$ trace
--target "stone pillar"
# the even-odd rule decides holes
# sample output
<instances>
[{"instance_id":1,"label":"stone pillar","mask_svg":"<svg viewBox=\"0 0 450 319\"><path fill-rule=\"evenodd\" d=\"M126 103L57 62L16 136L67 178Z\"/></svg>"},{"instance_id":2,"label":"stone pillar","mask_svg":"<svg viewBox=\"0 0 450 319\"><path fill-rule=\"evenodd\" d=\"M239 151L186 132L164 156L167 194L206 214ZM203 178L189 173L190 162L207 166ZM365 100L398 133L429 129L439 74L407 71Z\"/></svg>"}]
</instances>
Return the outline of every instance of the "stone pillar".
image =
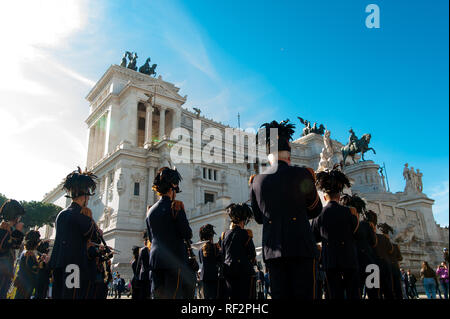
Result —
<instances>
[{"instance_id":1,"label":"stone pillar","mask_svg":"<svg viewBox=\"0 0 450 319\"><path fill-rule=\"evenodd\" d=\"M105 122L106 120L105 130L104 147L103 154L104 156L108 154L109 150L109 145L111 126L111 107L107 110Z\"/></svg>"},{"instance_id":2,"label":"stone pillar","mask_svg":"<svg viewBox=\"0 0 450 319\"><path fill-rule=\"evenodd\" d=\"M89 130L89 134L88 151L87 166L88 168L92 166L93 158L94 139L95 135L95 126L91 126Z\"/></svg>"},{"instance_id":3,"label":"stone pillar","mask_svg":"<svg viewBox=\"0 0 450 319\"><path fill-rule=\"evenodd\" d=\"M144 146L145 148L149 148L151 146L152 142L152 114L153 108L150 103L146 103L146 114L145 133L145 139Z\"/></svg>"},{"instance_id":4,"label":"stone pillar","mask_svg":"<svg viewBox=\"0 0 450 319\"><path fill-rule=\"evenodd\" d=\"M179 109L175 110L173 110L172 123L172 130L181 126L181 110Z\"/></svg>"},{"instance_id":5,"label":"stone pillar","mask_svg":"<svg viewBox=\"0 0 450 319\"><path fill-rule=\"evenodd\" d=\"M159 136L159 140L162 141L164 137L165 133L165 115L166 107L162 106L160 108L160 115Z\"/></svg>"}]
</instances>

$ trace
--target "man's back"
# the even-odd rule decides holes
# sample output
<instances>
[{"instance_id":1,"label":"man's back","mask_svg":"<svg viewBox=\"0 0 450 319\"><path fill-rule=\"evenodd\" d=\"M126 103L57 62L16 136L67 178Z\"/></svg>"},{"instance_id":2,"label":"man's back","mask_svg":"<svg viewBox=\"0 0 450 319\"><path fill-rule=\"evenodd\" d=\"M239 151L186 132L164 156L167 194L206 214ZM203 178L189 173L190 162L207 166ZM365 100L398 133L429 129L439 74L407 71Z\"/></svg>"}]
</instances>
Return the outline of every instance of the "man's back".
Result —
<instances>
[{"instance_id":1,"label":"man's back","mask_svg":"<svg viewBox=\"0 0 450 319\"><path fill-rule=\"evenodd\" d=\"M81 271L87 270L87 239L91 237L95 230L95 226L91 218L81 214L81 206L73 202L69 207L59 213L55 221L56 235L54 245L49 265L51 269L64 268L70 264L75 264L79 266Z\"/></svg>"},{"instance_id":2,"label":"man's back","mask_svg":"<svg viewBox=\"0 0 450 319\"><path fill-rule=\"evenodd\" d=\"M263 225L263 256L264 260L282 257L307 257L311 258L315 256L315 242L312 235L308 219L314 218L321 212L322 206L315 187L314 173L310 169L290 166L283 161L279 161L278 165L270 167L266 173L255 176L251 188L251 195L252 206L256 222Z\"/></svg>"},{"instance_id":3,"label":"man's back","mask_svg":"<svg viewBox=\"0 0 450 319\"><path fill-rule=\"evenodd\" d=\"M167 197L163 196L150 210L146 219L147 231L151 242L150 255L150 269L175 269L186 263L187 259L187 253L184 241L192 238L192 231L187 220L184 210L176 211L172 211L171 206L172 201Z\"/></svg>"}]
</instances>

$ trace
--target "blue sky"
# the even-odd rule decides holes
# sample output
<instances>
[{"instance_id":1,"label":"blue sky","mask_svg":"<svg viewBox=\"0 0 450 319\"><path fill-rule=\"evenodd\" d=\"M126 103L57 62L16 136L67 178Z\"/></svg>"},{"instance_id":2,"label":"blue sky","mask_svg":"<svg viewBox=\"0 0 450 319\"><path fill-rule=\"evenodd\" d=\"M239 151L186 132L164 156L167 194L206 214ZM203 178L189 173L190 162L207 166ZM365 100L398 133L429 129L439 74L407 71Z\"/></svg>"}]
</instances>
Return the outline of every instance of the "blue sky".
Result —
<instances>
[{"instance_id":1,"label":"blue sky","mask_svg":"<svg viewBox=\"0 0 450 319\"><path fill-rule=\"evenodd\" d=\"M52 171L47 182L26 186L0 182L0 192L22 199L39 199L78 163L85 163L87 133L84 121L88 114L88 105L84 98L92 85L111 64L118 64L125 50L138 52L140 66L149 55L164 80L175 83L188 98L185 107L198 106L206 116L233 126L237 126L237 112L241 114L241 126L255 128L265 121L303 118L325 124L335 140L347 141L350 126L359 135L372 133L371 144L378 154L368 154L367 158L386 165L391 191L403 191L402 167L406 162L423 172L424 192L436 201L434 212L438 224L448 225L449 155L448 84L448 1L356 1L180 1L161 1L56 1L47 6L32 8L18 4L15 9L5 10L10 18L8 33L20 48L15 66L9 70L15 81L0 81L0 92L4 98L0 105L1 118L12 127L26 119L25 128L4 134L20 159L2 160L2 167L26 166L30 172L49 167ZM370 2L380 6L381 29L365 28L365 8ZM2 49L2 58L11 60L10 43ZM24 11L30 10L30 19L23 19ZM36 24L45 26L35 32ZM55 137L55 127L62 132ZM34 158L33 163L26 162L27 158Z\"/></svg>"}]
</instances>

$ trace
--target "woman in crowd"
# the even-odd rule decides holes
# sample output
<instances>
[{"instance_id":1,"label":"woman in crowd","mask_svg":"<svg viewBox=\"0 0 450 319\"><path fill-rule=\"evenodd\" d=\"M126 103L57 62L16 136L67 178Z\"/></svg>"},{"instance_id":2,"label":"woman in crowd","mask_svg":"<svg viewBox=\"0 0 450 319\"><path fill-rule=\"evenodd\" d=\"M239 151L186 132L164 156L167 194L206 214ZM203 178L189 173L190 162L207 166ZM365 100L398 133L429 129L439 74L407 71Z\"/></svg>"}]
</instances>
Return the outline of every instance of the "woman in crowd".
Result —
<instances>
[{"instance_id":1,"label":"woman in crowd","mask_svg":"<svg viewBox=\"0 0 450 319\"><path fill-rule=\"evenodd\" d=\"M444 295L445 299L448 299L449 287L449 277L448 268L445 262L442 262L438 267L436 273L437 277L439 278L439 282L442 288Z\"/></svg>"},{"instance_id":2,"label":"woman in crowd","mask_svg":"<svg viewBox=\"0 0 450 319\"><path fill-rule=\"evenodd\" d=\"M133 276L131 282L131 293L132 299L138 299L140 294L139 277L138 269L139 253L140 248L137 246L133 246L132 250L133 260L131 261L131 265L133 273Z\"/></svg>"},{"instance_id":3,"label":"woman in crowd","mask_svg":"<svg viewBox=\"0 0 450 319\"><path fill-rule=\"evenodd\" d=\"M428 299L436 299L436 274L426 261L423 261L422 266L420 273L422 280L423 278L423 283L425 290Z\"/></svg>"},{"instance_id":4,"label":"woman in crowd","mask_svg":"<svg viewBox=\"0 0 450 319\"><path fill-rule=\"evenodd\" d=\"M35 299L46 299L47 297L49 285L51 274L48 264L49 255L49 247L50 245L48 241L40 241L40 242L36 250L38 255L37 259L38 261L39 267L37 281L37 285L35 293Z\"/></svg>"},{"instance_id":5,"label":"woman in crowd","mask_svg":"<svg viewBox=\"0 0 450 319\"><path fill-rule=\"evenodd\" d=\"M199 281L202 281L204 299L217 299L218 283L218 270L219 264L221 260L221 255L220 248L218 244L214 244L213 240L215 233L213 224L208 224L201 227L199 231L200 240L206 242L199 251L199 260L201 264Z\"/></svg>"},{"instance_id":6,"label":"woman in crowd","mask_svg":"<svg viewBox=\"0 0 450 319\"><path fill-rule=\"evenodd\" d=\"M343 206L339 204L340 197L344 187L350 187L351 185L347 177L342 172L337 169L317 173L316 178L316 185L324 194L324 198L327 203L323 208L321 214L312 221L312 229L317 242L322 242L321 257L323 266L326 273L328 283L330 299L344 299L344 295L348 299L360 299L358 283L358 270L357 249L354 237L359 225L359 217L355 208Z\"/></svg>"},{"instance_id":7,"label":"woman in crowd","mask_svg":"<svg viewBox=\"0 0 450 319\"><path fill-rule=\"evenodd\" d=\"M220 243L222 252L224 257L223 273L228 292L228 298L241 300L244 299L249 299L254 296L254 284L251 279L254 279L254 266L256 263L256 252L253 240L253 235L251 230L246 230L245 226L253 216L253 214L249 206L245 204L236 204L232 203L225 209L231 221L230 229L222 234Z\"/></svg>"},{"instance_id":8,"label":"woman in crowd","mask_svg":"<svg viewBox=\"0 0 450 319\"><path fill-rule=\"evenodd\" d=\"M0 221L1 219L0 228L0 299L6 299L7 293L10 287L11 281L13 277L15 254L15 250L19 248L24 238L23 229L24 224L20 222L21 217L25 214L25 210L19 202L15 200L9 199L0 207Z\"/></svg>"}]
</instances>

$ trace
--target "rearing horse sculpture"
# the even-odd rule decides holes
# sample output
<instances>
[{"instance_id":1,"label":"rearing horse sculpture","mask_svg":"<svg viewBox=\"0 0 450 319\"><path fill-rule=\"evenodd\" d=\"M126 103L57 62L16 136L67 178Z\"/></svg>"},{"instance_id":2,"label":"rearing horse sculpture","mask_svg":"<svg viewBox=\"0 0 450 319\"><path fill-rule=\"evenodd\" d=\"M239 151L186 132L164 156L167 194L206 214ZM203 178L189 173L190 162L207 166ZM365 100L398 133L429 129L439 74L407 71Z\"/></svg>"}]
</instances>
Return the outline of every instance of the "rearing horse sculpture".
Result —
<instances>
[{"instance_id":1,"label":"rearing horse sculpture","mask_svg":"<svg viewBox=\"0 0 450 319\"><path fill-rule=\"evenodd\" d=\"M369 147L368 148L369 141L370 143L371 135L369 134L364 134L361 138L356 140L354 143L348 144L342 147L341 150L343 158L343 166L345 166L347 156L351 156L353 163L356 163L355 158L356 153L361 153L361 158L363 162L364 160L364 153L368 151L368 150L372 150L374 154L376 154L375 150L373 148Z\"/></svg>"}]
</instances>

